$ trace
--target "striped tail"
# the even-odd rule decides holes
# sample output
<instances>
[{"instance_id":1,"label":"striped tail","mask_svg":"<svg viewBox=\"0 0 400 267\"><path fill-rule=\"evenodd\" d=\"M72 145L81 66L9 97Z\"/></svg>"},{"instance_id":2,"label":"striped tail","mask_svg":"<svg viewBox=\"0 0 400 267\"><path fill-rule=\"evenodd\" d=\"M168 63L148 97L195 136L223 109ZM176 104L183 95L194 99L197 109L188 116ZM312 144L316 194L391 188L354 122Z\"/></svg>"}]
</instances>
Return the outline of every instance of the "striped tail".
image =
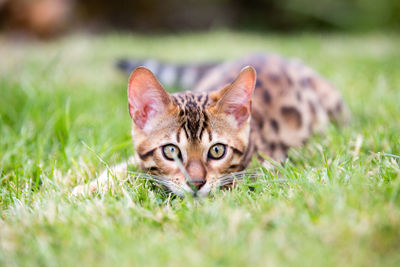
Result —
<instances>
[{"instance_id":1,"label":"striped tail","mask_svg":"<svg viewBox=\"0 0 400 267\"><path fill-rule=\"evenodd\" d=\"M215 62L204 63L194 64L176 64L149 59L147 60L119 60L117 63L117 67L124 72L131 73L136 67L143 66L151 70L159 80L161 84L167 87L177 86L182 88L186 90L193 89L197 83L197 82L201 80L207 72L221 63Z\"/></svg>"}]
</instances>

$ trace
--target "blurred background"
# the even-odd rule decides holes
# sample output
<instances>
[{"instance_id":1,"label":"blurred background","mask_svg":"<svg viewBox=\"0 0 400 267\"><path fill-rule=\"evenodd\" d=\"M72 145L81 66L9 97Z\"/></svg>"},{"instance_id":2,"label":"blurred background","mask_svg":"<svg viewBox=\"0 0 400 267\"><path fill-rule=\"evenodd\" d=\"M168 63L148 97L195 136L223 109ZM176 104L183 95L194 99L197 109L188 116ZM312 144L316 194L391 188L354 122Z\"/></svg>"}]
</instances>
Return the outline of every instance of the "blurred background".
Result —
<instances>
[{"instance_id":1,"label":"blurred background","mask_svg":"<svg viewBox=\"0 0 400 267\"><path fill-rule=\"evenodd\" d=\"M34 36L45 39L59 36L71 32L77 31L102 32L112 30L142 32L140 33L202 31L212 29L224 29L287 32L300 31L398 31L400 27L400 0L201 0L166 0L162 1L150 0L6 0L0 0L0 31L7 34Z\"/></svg>"}]
</instances>

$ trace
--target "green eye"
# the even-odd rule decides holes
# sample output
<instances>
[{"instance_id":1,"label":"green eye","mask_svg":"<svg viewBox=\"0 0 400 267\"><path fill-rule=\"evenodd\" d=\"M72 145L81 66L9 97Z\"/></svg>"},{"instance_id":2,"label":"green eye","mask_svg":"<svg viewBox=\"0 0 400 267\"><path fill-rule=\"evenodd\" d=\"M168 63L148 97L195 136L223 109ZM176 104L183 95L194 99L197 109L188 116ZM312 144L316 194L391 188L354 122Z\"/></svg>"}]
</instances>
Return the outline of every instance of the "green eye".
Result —
<instances>
[{"instance_id":1,"label":"green eye","mask_svg":"<svg viewBox=\"0 0 400 267\"><path fill-rule=\"evenodd\" d=\"M220 159L225 155L226 147L225 145L221 144L214 144L210 149L208 153L208 157L212 159Z\"/></svg>"},{"instance_id":2,"label":"green eye","mask_svg":"<svg viewBox=\"0 0 400 267\"><path fill-rule=\"evenodd\" d=\"M169 160L174 160L174 158L181 158L181 154L179 148L177 146L170 144L169 144L162 147L162 151L165 158Z\"/></svg>"}]
</instances>

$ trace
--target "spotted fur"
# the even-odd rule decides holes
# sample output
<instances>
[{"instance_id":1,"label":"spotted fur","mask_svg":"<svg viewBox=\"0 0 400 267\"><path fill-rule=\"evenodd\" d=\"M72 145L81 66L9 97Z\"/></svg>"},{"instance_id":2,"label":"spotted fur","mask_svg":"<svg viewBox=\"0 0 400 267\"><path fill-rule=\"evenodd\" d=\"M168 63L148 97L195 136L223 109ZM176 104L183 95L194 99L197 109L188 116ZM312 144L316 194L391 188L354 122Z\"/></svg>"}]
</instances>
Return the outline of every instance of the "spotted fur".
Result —
<instances>
[{"instance_id":1,"label":"spotted fur","mask_svg":"<svg viewBox=\"0 0 400 267\"><path fill-rule=\"evenodd\" d=\"M254 67L257 73L257 79L253 102L250 144L254 152L268 156L278 161L285 160L289 148L299 146L305 143L312 133L323 131L330 120L340 124L349 120L349 113L343 102L340 92L313 70L298 60L288 59L272 54L254 54L236 61L224 63L210 70L203 78L199 80L194 90L210 92L233 81L236 75L243 66L250 65Z\"/></svg>"},{"instance_id":2,"label":"spotted fur","mask_svg":"<svg viewBox=\"0 0 400 267\"><path fill-rule=\"evenodd\" d=\"M232 173L241 174L254 155L262 161L266 156L278 161L284 160L290 148L304 144L314 132L323 131L330 119L339 123L348 120L348 113L339 92L313 70L296 60L289 60L273 54L255 54L236 61L202 67L196 79L192 80L194 90L169 95L150 71L143 67L136 68L131 75L128 89L130 113L133 120L132 135L136 151L135 158L141 168L153 175L172 191L181 196L186 192L199 195L207 195L212 189L232 182ZM225 146L225 154L218 160L209 157L209 151L216 143ZM178 162L166 158L163 149L168 145L172 145L180 151ZM174 75L172 66L169 71L174 78L179 76ZM197 69L192 66L192 74Z\"/></svg>"}]
</instances>

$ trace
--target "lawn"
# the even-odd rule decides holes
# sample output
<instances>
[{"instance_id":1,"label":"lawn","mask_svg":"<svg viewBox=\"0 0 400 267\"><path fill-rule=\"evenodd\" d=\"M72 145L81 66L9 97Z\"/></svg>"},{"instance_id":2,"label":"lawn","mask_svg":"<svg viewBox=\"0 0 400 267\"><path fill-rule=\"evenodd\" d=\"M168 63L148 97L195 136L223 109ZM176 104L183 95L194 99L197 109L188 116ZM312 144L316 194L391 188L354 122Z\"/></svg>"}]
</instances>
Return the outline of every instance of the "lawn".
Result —
<instances>
[{"instance_id":1,"label":"lawn","mask_svg":"<svg viewBox=\"0 0 400 267\"><path fill-rule=\"evenodd\" d=\"M0 37L0 266L80 266L84 265L115 266L212 266L221 265L244 266L400 266L400 34L307 34L285 35L220 32L212 33L157 36L110 34L102 36L74 35L47 43L10 41ZM133 153L126 93L127 75L114 70L115 60L122 57L163 59L174 62L187 62L232 59L253 51L273 51L289 57L298 57L319 71L340 89L352 113L352 122L344 129L331 126L325 134L313 137L304 148L290 150L290 159L275 174L262 170L257 181L248 180L231 191L223 191L202 200L173 198L148 182L132 180L113 192L86 197L69 197L73 186L95 178L105 167L127 159ZM259 165L254 161L251 167L255 169Z\"/></svg>"}]
</instances>

